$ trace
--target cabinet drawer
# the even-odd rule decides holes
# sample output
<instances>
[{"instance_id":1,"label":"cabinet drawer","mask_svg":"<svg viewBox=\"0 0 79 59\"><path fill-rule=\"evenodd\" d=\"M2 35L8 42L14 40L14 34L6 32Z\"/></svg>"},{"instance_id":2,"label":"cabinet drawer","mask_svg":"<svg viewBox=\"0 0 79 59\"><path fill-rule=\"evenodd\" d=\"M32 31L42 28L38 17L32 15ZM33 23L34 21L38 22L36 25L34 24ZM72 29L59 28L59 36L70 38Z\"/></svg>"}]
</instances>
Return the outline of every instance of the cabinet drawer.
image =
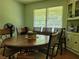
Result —
<instances>
[{"instance_id":1,"label":"cabinet drawer","mask_svg":"<svg viewBox=\"0 0 79 59\"><path fill-rule=\"evenodd\" d=\"M78 52L79 52L79 43L75 43L73 49Z\"/></svg>"},{"instance_id":2,"label":"cabinet drawer","mask_svg":"<svg viewBox=\"0 0 79 59\"><path fill-rule=\"evenodd\" d=\"M69 33L68 35L67 38L67 47L72 48L73 45L72 41L72 37Z\"/></svg>"},{"instance_id":3,"label":"cabinet drawer","mask_svg":"<svg viewBox=\"0 0 79 59\"><path fill-rule=\"evenodd\" d=\"M76 50L74 51L79 51L79 37L77 36L73 36L72 39L72 49Z\"/></svg>"}]
</instances>

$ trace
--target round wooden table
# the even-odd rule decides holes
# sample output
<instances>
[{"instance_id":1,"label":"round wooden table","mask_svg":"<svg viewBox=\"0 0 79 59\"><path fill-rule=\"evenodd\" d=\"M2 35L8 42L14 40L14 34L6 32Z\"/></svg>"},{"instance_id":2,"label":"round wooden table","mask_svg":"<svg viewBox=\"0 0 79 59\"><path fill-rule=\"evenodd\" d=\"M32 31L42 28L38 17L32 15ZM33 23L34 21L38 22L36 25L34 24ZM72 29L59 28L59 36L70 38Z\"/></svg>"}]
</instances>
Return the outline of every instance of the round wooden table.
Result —
<instances>
[{"instance_id":1,"label":"round wooden table","mask_svg":"<svg viewBox=\"0 0 79 59\"><path fill-rule=\"evenodd\" d=\"M49 41L49 36L45 35L35 35L37 36L33 35L34 36L30 35L32 36L22 35L20 36L19 36L15 38L16 37L12 38L9 38L4 40L3 42L3 46L8 48L12 49L11 52L14 51L14 52L9 55L9 59L11 59L11 57L10 56L14 54L16 52L17 54L17 52L22 50L23 48L24 50L31 49L38 49L42 47L47 46L47 45ZM4 50L4 52L5 52L5 51Z\"/></svg>"},{"instance_id":2,"label":"round wooden table","mask_svg":"<svg viewBox=\"0 0 79 59\"><path fill-rule=\"evenodd\" d=\"M28 35L20 35L22 36L18 36L17 38L9 38L5 40L4 39L3 45L6 47L11 47L15 48L13 47L18 48L31 48L35 47L44 46L49 42L49 36L41 35L37 35L33 37L32 35L30 38L26 36Z\"/></svg>"}]
</instances>

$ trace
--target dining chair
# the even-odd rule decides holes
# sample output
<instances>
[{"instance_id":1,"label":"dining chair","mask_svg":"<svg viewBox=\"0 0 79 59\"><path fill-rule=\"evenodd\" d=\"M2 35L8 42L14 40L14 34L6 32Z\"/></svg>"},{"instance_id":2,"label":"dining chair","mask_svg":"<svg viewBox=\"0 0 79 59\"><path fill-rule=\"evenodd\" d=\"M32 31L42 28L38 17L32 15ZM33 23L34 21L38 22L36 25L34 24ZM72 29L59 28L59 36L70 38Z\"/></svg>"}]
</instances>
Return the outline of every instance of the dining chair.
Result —
<instances>
[{"instance_id":1,"label":"dining chair","mask_svg":"<svg viewBox=\"0 0 79 59\"><path fill-rule=\"evenodd\" d=\"M8 59L10 59L15 56L13 55L18 52L18 51L17 47L16 49L12 49L8 47L4 46L4 41L5 41L9 38L5 38L7 39L3 40L2 45L3 50L2 55L8 57Z\"/></svg>"},{"instance_id":2,"label":"dining chair","mask_svg":"<svg viewBox=\"0 0 79 59\"><path fill-rule=\"evenodd\" d=\"M63 48L67 49L66 48L66 29L64 28L61 29L62 33L61 35L60 33L61 37L59 40L60 52L61 56L62 54L64 49Z\"/></svg>"},{"instance_id":3,"label":"dining chair","mask_svg":"<svg viewBox=\"0 0 79 59\"><path fill-rule=\"evenodd\" d=\"M9 38L13 38L10 36L10 30L7 28L3 28L5 29L0 29L0 33L2 41L0 46L0 50L4 51L2 53L3 56L9 57L9 59L10 59L11 55L13 55L16 51L16 50L8 48L4 46L3 42Z\"/></svg>"},{"instance_id":4,"label":"dining chair","mask_svg":"<svg viewBox=\"0 0 79 59\"><path fill-rule=\"evenodd\" d=\"M57 57L58 50L58 46L57 39L58 33L52 33L54 34L50 34L49 37L49 41L48 46L44 47L45 48L41 48L40 47L39 52L45 53L43 54L46 54L46 59L48 59L49 56L51 58L49 59L53 59L56 55Z\"/></svg>"},{"instance_id":5,"label":"dining chair","mask_svg":"<svg viewBox=\"0 0 79 59\"><path fill-rule=\"evenodd\" d=\"M21 30L20 34L23 35L27 34L28 30L29 31L28 27L22 27Z\"/></svg>"},{"instance_id":6,"label":"dining chair","mask_svg":"<svg viewBox=\"0 0 79 59\"><path fill-rule=\"evenodd\" d=\"M10 37L13 37L13 34L15 30L15 26L14 25L10 23L6 23L5 25L4 23L4 29L9 29L10 31Z\"/></svg>"},{"instance_id":7,"label":"dining chair","mask_svg":"<svg viewBox=\"0 0 79 59\"><path fill-rule=\"evenodd\" d=\"M63 52L63 48L65 48L66 49L66 29L65 28L56 28L54 29L54 32L58 32L60 34L58 35L58 44L59 44L60 54L62 55L62 52ZM60 38L61 35L61 38ZM64 46L64 47L63 47Z\"/></svg>"},{"instance_id":8,"label":"dining chair","mask_svg":"<svg viewBox=\"0 0 79 59\"><path fill-rule=\"evenodd\" d=\"M1 38L0 43L0 50L4 51L4 47L3 47L2 43L6 38L10 38L10 33L9 29L0 29L0 40ZM2 54L3 54L3 53L2 52Z\"/></svg>"},{"instance_id":9,"label":"dining chair","mask_svg":"<svg viewBox=\"0 0 79 59\"><path fill-rule=\"evenodd\" d=\"M54 28L54 32L61 32L61 29L63 28Z\"/></svg>"},{"instance_id":10,"label":"dining chair","mask_svg":"<svg viewBox=\"0 0 79 59\"><path fill-rule=\"evenodd\" d=\"M0 54L0 59L5 59L7 57L2 56L4 51L4 47L3 47L2 43L5 39L11 37L7 35L10 35L10 33L9 29L0 29L0 37L1 35L0 40L1 38L0 47L0 52L1 56Z\"/></svg>"},{"instance_id":11,"label":"dining chair","mask_svg":"<svg viewBox=\"0 0 79 59\"><path fill-rule=\"evenodd\" d=\"M41 32L41 27L34 27L33 30L35 32L38 34L42 33Z\"/></svg>"},{"instance_id":12,"label":"dining chair","mask_svg":"<svg viewBox=\"0 0 79 59\"><path fill-rule=\"evenodd\" d=\"M50 27L43 27L42 32L44 34L48 34L48 36L51 32L52 34L52 28Z\"/></svg>"},{"instance_id":13,"label":"dining chair","mask_svg":"<svg viewBox=\"0 0 79 59\"><path fill-rule=\"evenodd\" d=\"M10 37L10 30L8 29L0 29L0 38L3 39Z\"/></svg>"},{"instance_id":14,"label":"dining chair","mask_svg":"<svg viewBox=\"0 0 79 59\"><path fill-rule=\"evenodd\" d=\"M4 56L0 55L0 59L8 59Z\"/></svg>"},{"instance_id":15,"label":"dining chair","mask_svg":"<svg viewBox=\"0 0 79 59\"><path fill-rule=\"evenodd\" d=\"M11 59L11 55L13 55L9 53L13 53L12 49L10 52L10 49L6 49L3 47L1 47L0 50L0 59L8 59L6 58ZM6 51L6 55L5 53ZM9 51L9 52L8 53L8 51Z\"/></svg>"},{"instance_id":16,"label":"dining chair","mask_svg":"<svg viewBox=\"0 0 79 59\"><path fill-rule=\"evenodd\" d=\"M66 38L67 40L66 36L67 38L67 33L65 28L63 28L63 33L62 38L62 42L64 45L65 50L66 48Z\"/></svg>"},{"instance_id":17,"label":"dining chair","mask_svg":"<svg viewBox=\"0 0 79 59\"><path fill-rule=\"evenodd\" d=\"M2 50L3 52L4 48L4 46L3 48L2 43L5 39L11 37L9 36L10 32L9 29L0 29L0 40L1 38L0 43L0 50ZM2 54L3 54L3 53L2 52Z\"/></svg>"},{"instance_id":18,"label":"dining chair","mask_svg":"<svg viewBox=\"0 0 79 59\"><path fill-rule=\"evenodd\" d=\"M52 32L52 28L50 27L43 27L43 30L41 31L46 32Z\"/></svg>"}]
</instances>

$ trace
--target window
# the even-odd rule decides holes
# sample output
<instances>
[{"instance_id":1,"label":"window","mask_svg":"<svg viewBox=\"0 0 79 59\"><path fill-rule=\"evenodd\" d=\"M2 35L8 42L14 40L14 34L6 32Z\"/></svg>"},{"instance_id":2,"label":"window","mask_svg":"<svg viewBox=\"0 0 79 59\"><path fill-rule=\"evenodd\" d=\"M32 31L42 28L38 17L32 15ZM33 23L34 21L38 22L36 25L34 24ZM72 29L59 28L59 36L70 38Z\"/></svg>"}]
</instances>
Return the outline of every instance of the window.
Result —
<instances>
[{"instance_id":1,"label":"window","mask_svg":"<svg viewBox=\"0 0 79 59\"><path fill-rule=\"evenodd\" d=\"M63 12L62 14L63 9L62 11L62 6L58 6L60 7L55 7L47 8L47 27L52 27L54 31L54 28L62 28L62 16Z\"/></svg>"},{"instance_id":2,"label":"window","mask_svg":"<svg viewBox=\"0 0 79 59\"><path fill-rule=\"evenodd\" d=\"M46 23L46 9L38 9L34 10L34 27L45 27Z\"/></svg>"},{"instance_id":3,"label":"window","mask_svg":"<svg viewBox=\"0 0 79 59\"><path fill-rule=\"evenodd\" d=\"M52 32L54 29L55 28L61 28L62 26L62 21L63 11L63 7L61 6L56 6L58 7L53 7L41 9L35 9L34 12L34 27L52 27Z\"/></svg>"}]
</instances>

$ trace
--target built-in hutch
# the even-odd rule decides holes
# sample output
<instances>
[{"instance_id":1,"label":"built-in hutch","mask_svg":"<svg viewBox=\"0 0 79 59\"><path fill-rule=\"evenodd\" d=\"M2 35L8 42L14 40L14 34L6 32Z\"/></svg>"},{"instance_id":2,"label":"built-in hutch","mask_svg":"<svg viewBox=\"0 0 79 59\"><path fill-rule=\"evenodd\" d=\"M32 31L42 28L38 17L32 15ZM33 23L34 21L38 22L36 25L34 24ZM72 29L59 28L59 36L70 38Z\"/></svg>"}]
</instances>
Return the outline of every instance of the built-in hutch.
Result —
<instances>
[{"instance_id":1,"label":"built-in hutch","mask_svg":"<svg viewBox=\"0 0 79 59\"><path fill-rule=\"evenodd\" d=\"M68 30L67 35L68 33L67 38L68 36L67 41L67 45L68 49L75 53L79 55L79 0L68 0L68 13L67 26L67 32Z\"/></svg>"}]
</instances>

